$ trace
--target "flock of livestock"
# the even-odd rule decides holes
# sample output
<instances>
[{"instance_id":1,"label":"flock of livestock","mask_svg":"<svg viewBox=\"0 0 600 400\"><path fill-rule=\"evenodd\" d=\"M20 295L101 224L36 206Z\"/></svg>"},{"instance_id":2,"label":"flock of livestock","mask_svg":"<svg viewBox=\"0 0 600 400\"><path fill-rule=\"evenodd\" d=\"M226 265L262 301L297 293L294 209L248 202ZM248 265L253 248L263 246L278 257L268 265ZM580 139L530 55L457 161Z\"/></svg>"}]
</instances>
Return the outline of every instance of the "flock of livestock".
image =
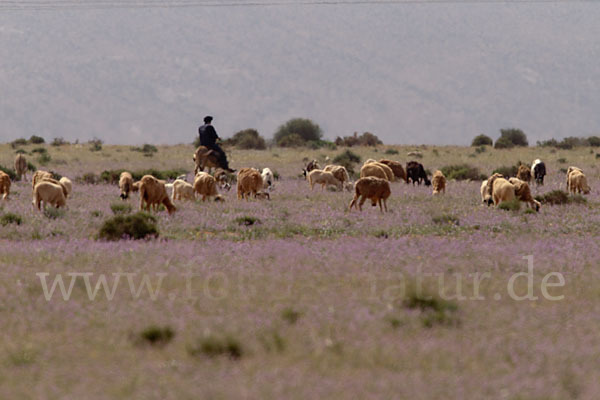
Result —
<instances>
[{"instance_id":1,"label":"flock of livestock","mask_svg":"<svg viewBox=\"0 0 600 400\"><path fill-rule=\"evenodd\" d=\"M354 196L348 208L357 207L360 211L367 198L373 206L379 205L380 211L387 211L387 200L391 194L390 181L401 180L433 187L433 195L445 193L446 178L440 170L435 171L430 182L422 164L415 161L408 162L405 169L400 162L384 159L378 161L369 159L361 167L359 179L353 184L345 167L338 165L326 165L322 170L315 159L311 161L302 169L312 191L315 184L321 185L322 190L329 185L334 186L341 190L354 190ZM195 200L199 195L204 202L208 198L213 198L217 201L224 201L217 188L229 190L233 179L231 174L219 168L211 161L210 154L201 146L196 151L193 158L196 165L193 184L188 183L185 176L180 176L170 184L151 175L145 175L136 183L129 172L121 173L119 181L120 195L121 199L127 199L131 192L139 192L140 210L157 211L162 204L170 214L176 211L174 201ZM483 203L497 205L518 199L538 211L541 204L532 197L529 185L532 178L538 185L542 185L546 174L545 164L539 158L530 167L520 166L516 177L506 178L502 174L495 173L481 184L481 198ZM42 203L56 207L65 207L67 198L72 194L72 183L66 176L56 180L50 172L37 170L32 177L33 203L40 211ZM260 171L254 168L242 168L237 173L237 199L261 198L270 199L269 191L272 189L275 178L273 173L268 167ZM567 174L567 190L572 193L581 193L588 194L590 190L585 175L581 169L576 167L569 167ZM10 192L11 181L9 175L0 171L0 194L5 200ZM19 179L24 178L27 167L25 156L18 154L15 160L15 170ZM213 173L204 172L205 167L210 171L212 167L216 168ZM171 195L167 194L167 189L172 189Z\"/></svg>"}]
</instances>

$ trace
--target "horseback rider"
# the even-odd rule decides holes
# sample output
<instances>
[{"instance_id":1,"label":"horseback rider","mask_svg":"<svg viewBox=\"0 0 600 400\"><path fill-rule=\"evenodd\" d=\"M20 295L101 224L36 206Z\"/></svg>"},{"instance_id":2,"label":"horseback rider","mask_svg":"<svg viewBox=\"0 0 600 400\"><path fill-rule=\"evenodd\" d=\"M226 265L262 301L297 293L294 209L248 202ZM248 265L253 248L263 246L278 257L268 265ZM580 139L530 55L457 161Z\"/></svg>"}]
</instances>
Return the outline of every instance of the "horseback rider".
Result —
<instances>
[{"instance_id":1,"label":"horseback rider","mask_svg":"<svg viewBox=\"0 0 600 400\"><path fill-rule=\"evenodd\" d=\"M225 170L229 172L234 172L234 170L229 167L225 152L223 150L216 142L220 139L211 123L214 117L210 116L205 116L204 119L204 125L199 127L199 131L200 145L204 146L211 150L217 158L218 164Z\"/></svg>"}]
</instances>

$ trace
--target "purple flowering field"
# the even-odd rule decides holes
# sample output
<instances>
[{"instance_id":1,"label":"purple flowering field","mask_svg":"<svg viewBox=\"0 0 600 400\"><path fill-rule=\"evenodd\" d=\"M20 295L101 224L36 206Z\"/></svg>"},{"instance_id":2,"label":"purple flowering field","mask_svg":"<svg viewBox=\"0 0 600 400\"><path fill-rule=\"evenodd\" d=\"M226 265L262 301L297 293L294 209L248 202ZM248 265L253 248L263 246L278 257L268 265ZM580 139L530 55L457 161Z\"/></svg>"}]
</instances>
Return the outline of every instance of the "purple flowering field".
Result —
<instances>
[{"instance_id":1,"label":"purple flowering field","mask_svg":"<svg viewBox=\"0 0 600 400\"><path fill-rule=\"evenodd\" d=\"M30 181L12 183L10 200L0 203L0 219L10 213L21 217L20 223L0 224L0 399L328 399L332 398L415 399L598 399L600 395L600 177L595 149L555 150L537 147L476 153L468 147L421 147L422 163L430 172L450 164L469 163L488 176L494 168L542 158L550 171L544 186L531 185L534 196L566 187L564 169L573 164L584 170L593 191L584 200L564 205L543 205L540 212L502 210L480 204L480 181L448 181L446 195L431 196L431 189L394 181L386 214L366 203L362 212L346 210L353 193L310 188L300 174L304 159L332 158L345 149L228 151L233 167L269 167L280 175L269 200L237 201L235 189L223 193L226 202L176 202L177 213L157 212L158 239L107 241L96 240L102 223L113 215L110 204L129 203L135 212L139 197L122 202L117 185L83 183L76 178L109 169L192 169L192 145L163 146L150 158L123 146L107 146L93 153L85 145L43 146L52 158L43 168L73 179L73 194L66 210L52 218L32 208ZM414 147L383 146L352 150L363 158L390 158L405 163ZM13 166L14 148L0 144L0 166ZM28 145L26 157L37 166L35 146ZM384 155L392 147L400 154Z\"/></svg>"}]
</instances>

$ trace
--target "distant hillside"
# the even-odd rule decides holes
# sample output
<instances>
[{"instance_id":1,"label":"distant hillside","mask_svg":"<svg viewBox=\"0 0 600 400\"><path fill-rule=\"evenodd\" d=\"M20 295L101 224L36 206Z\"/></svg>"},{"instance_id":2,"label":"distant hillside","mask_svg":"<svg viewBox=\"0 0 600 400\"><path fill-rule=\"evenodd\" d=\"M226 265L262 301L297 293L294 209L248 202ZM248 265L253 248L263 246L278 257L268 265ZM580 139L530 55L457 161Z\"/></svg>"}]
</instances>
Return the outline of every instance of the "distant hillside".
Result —
<instances>
[{"instance_id":1,"label":"distant hillside","mask_svg":"<svg viewBox=\"0 0 600 400\"><path fill-rule=\"evenodd\" d=\"M61 135L69 140L99 137L110 143L191 143L204 114L213 114L219 135L226 137L241 129L255 128L269 138L278 125L293 117L308 117L322 126L328 138L370 130L388 143L468 144L474 135L485 133L497 139L501 127L519 127L527 133L531 142L552 137L583 136L600 133L600 70L597 65L600 48L600 9L596 4L434 4L247 7L193 7L180 9L86 10L62 11L0 11L0 138L4 141L36 134L50 139Z\"/></svg>"}]
</instances>

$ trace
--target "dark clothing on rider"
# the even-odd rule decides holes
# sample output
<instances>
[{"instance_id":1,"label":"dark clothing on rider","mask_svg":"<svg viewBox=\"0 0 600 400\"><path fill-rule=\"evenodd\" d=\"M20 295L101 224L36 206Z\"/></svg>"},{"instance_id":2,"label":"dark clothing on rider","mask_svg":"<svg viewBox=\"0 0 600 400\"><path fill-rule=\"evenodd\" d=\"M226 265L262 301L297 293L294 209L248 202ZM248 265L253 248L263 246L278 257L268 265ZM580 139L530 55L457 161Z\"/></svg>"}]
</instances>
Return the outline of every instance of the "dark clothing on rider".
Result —
<instances>
[{"instance_id":1,"label":"dark clothing on rider","mask_svg":"<svg viewBox=\"0 0 600 400\"><path fill-rule=\"evenodd\" d=\"M200 144L206 147L214 152L217 158L218 162L223 169L229 169L228 163L225 152L223 150L216 142L219 137L216 132L215 128L210 124L205 124L199 127L199 132Z\"/></svg>"}]
</instances>

